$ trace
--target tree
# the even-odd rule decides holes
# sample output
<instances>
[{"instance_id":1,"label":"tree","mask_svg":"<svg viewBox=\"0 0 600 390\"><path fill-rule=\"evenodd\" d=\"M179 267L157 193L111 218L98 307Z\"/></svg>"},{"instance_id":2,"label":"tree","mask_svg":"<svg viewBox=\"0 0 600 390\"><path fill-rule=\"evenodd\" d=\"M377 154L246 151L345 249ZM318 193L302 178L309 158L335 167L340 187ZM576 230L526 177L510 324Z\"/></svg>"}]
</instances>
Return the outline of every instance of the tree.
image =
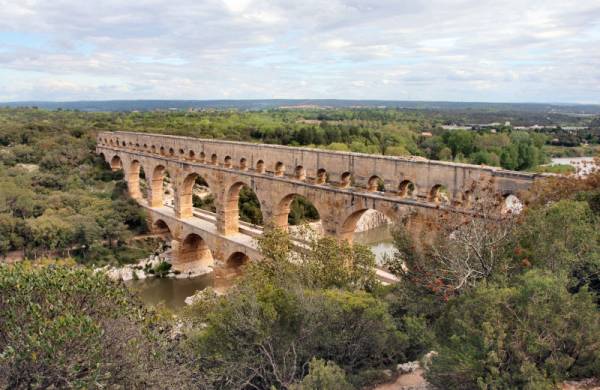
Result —
<instances>
[{"instance_id":1,"label":"tree","mask_svg":"<svg viewBox=\"0 0 600 390\"><path fill-rule=\"evenodd\" d=\"M45 266L34 267L29 263L21 263L10 266L0 266L0 364L0 387L17 389L36 388L82 388L119 386L133 388L160 386L173 387L185 386L186 371L171 361L167 354L167 344L161 341L156 330L160 327L167 327L154 314L143 309L131 296L124 286L111 281L103 274L59 263Z\"/></svg>"},{"instance_id":2,"label":"tree","mask_svg":"<svg viewBox=\"0 0 600 390\"><path fill-rule=\"evenodd\" d=\"M309 364L309 374L304 377L300 383L292 386L291 390L346 390L354 388L347 380L344 370L340 369L333 361L324 361L320 359L313 358Z\"/></svg>"}]
</instances>

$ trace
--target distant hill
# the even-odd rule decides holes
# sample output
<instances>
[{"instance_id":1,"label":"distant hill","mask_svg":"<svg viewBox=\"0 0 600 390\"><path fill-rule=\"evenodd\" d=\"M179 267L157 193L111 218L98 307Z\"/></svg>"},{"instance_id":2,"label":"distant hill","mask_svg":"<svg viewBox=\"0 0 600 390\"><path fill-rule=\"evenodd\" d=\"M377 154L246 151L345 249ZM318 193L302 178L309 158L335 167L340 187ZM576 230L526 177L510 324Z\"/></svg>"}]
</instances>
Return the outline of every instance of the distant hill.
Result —
<instances>
[{"instance_id":1,"label":"distant hill","mask_svg":"<svg viewBox=\"0 0 600 390\"><path fill-rule=\"evenodd\" d=\"M499 103L465 102L421 101L362 100L312 99L260 99L258 100L117 100L95 101L67 101L63 102L35 101L10 102L0 103L0 107L35 107L53 110L61 109L87 111L133 111L206 109L226 109L255 110L279 108L389 108L435 110L447 111L456 110L516 111L556 113L578 115L600 115L600 105L527 103Z\"/></svg>"}]
</instances>

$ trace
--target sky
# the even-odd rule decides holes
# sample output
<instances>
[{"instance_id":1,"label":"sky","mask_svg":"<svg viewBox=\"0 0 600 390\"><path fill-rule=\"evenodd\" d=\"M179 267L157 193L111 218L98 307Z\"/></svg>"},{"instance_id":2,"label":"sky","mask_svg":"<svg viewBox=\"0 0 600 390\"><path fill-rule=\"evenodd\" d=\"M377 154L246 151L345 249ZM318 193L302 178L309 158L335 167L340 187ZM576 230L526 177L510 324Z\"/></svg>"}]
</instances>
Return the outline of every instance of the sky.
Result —
<instances>
[{"instance_id":1,"label":"sky","mask_svg":"<svg viewBox=\"0 0 600 390\"><path fill-rule=\"evenodd\" d=\"M600 0L300 0L294 1L272 0L140 0L136 1L110 0L0 0L0 101L48 100L167 99L227 99L316 98L514 102L549 102L600 103Z\"/></svg>"}]
</instances>

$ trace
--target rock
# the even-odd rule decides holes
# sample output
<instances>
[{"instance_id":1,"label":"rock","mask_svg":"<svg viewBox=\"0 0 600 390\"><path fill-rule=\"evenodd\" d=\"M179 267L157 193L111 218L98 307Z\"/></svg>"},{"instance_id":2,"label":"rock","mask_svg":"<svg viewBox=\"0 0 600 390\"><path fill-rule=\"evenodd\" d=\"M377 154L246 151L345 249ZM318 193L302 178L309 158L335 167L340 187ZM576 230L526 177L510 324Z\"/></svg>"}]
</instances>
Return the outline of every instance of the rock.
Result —
<instances>
[{"instance_id":1,"label":"rock","mask_svg":"<svg viewBox=\"0 0 600 390\"><path fill-rule=\"evenodd\" d=\"M420 368L420 363L417 361L413 361L411 362L403 363L397 365L396 370L401 374L406 374L411 373Z\"/></svg>"},{"instance_id":2,"label":"rock","mask_svg":"<svg viewBox=\"0 0 600 390\"><path fill-rule=\"evenodd\" d=\"M131 268L127 267L125 267L120 269L120 276L123 281L129 281L134 279L133 272L134 272Z\"/></svg>"},{"instance_id":3,"label":"rock","mask_svg":"<svg viewBox=\"0 0 600 390\"><path fill-rule=\"evenodd\" d=\"M210 287L204 288L206 289L196 291L194 294L186 298L185 298L184 302L188 305L192 305L202 300L214 299L223 294L216 291Z\"/></svg>"},{"instance_id":4,"label":"rock","mask_svg":"<svg viewBox=\"0 0 600 390\"><path fill-rule=\"evenodd\" d=\"M431 363L432 359L439 354L435 351L430 351L422 357L420 362L423 369L427 370L427 369Z\"/></svg>"}]
</instances>

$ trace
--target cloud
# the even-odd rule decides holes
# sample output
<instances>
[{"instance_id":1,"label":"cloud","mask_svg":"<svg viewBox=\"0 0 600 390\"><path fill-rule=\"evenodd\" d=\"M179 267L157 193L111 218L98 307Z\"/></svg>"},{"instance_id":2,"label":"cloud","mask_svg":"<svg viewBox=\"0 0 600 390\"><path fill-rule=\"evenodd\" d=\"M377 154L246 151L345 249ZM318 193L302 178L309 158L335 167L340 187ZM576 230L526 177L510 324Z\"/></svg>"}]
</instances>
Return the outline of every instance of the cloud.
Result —
<instances>
[{"instance_id":1,"label":"cloud","mask_svg":"<svg viewBox=\"0 0 600 390\"><path fill-rule=\"evenodd\" d=\"M556 0L504 0L415 0L410 2L354 0L305 1L281 0L192 0L123 2L119 0L99 0L93 4L74 0L23 0L19 2L0 0L0 101L18 100L117 99L140 98L195 99L246 98L326 98L515 101L545 101L600 102L600 4L597 0L579 0L577 4Z\"/></svg>"}]
</instances>

